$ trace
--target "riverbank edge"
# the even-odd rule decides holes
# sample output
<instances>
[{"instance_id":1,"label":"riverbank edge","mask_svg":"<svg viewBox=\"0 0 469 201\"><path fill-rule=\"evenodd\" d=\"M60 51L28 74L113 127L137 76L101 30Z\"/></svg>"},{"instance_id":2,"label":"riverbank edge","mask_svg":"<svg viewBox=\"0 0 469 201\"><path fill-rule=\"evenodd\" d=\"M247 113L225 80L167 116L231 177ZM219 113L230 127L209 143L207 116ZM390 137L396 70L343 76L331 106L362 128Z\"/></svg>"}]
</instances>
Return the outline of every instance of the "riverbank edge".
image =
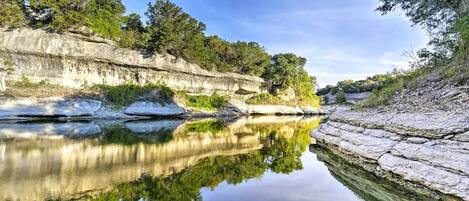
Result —
<instances>
[{"instance_id":1,"label":"riverbank edge","mask_svg":"<svg viewBox=\"0 0 469 201\"><path fill-rule=\"evenodd\" d=\"M242 100L233 99L226 102L223 107L216 111L206 111L188 107L183 104L175 102L162 103L149 101L137 101L126 107L118 107L98 100L86 99L75 99L59 97L53 97L49 98L0 98L0 121L11 120L53 119L73 120L96 119L138 119L161 118L192 118L215 117L231 117L244 116L267 115L296 115L300 116L315 115L325 115L324 111L310 107L305 107L281 105L253 105L247 104Z\"/></svg>"},{"instance_id":2,"label":"riverbank edge","mask_svg":"<svg viewBox=\"0 0 469 201\"><path fill-rule=\"evenodd\" d=\"M469 182L468 168L463 165L469 163L469 115L457 113L433 114L391 113L387 114L362 111L351 111L346 108L332 110L324 109L329 111L327 122L311 133L317 145L329 150L355 165L362 167L369 172L423 195L443 200L469 200Z\"/></svg>"}]
</instances>

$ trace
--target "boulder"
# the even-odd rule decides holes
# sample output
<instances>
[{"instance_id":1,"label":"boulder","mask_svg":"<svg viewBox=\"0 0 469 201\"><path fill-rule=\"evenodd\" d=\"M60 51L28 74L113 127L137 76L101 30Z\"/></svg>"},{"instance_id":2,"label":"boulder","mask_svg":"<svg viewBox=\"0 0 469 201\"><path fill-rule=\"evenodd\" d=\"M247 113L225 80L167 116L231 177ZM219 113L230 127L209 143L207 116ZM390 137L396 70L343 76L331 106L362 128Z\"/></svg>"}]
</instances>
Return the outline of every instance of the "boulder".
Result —
<instances>
[{"instance_id":1,"label":"boulder","mask_svg":"<svg viewBox=\"0 0 469 201\"><path fill-rule=\"evenodd\" d=\"M139 101L132 104L128 107L125 109L124 113L128 115L141 116L178 116L182 115L186 113L185 109L174 103L163 104L154 102L140 101Z\"/></svg>"}]
</instances>

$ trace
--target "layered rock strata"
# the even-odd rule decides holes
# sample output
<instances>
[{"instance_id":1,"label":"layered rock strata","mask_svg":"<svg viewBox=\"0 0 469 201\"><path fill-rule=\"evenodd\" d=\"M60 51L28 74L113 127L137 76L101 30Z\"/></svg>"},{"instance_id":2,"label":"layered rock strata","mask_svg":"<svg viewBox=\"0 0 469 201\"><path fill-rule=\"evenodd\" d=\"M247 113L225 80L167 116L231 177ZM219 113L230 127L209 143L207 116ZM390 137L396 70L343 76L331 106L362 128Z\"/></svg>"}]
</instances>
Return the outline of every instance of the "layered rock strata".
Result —
<instances>
[{"instance_id":1,"label":"layered rock strata","mask_svg":"<svg viewBox=\"0 0 469 201\"><path fill-rule=\"evenodd\" d=\"M14 78L19 79L25 76L35 82L46 80L51 83L62 85L68 87L77 88L99 84L108 84L113 85L131 82L143 84L148 83L164 83L174 89L188 91L189 93L204 94L216 93L242 97L250 94L259 93L264 82L261 78L231 73L222 73L207 71L196 65L170 55L155 55L127 49L118 48L110 42L101 39L89 38L68 33L64 34L49 33L43 30L21 29L11 31L0 29L0 62L8 61L15 64Z\"/></svg>"},{"instance_id":2,"label":"layered rock strata","mask_svg":"<svg viewBox=\"0 0 469 201\"><path fill-rule=\"evenodd\" d=\"M354 158L351 160L375 174L403 184L434 197L439 197L438 192L465 200L469 200L469 115L465 114L445 113L430 113L426 114L418 113L396 113L392 114L343 111L331 114L328 122L320 126L318 130L312 133L319 145Z\"/></svg>"}]
</instances>

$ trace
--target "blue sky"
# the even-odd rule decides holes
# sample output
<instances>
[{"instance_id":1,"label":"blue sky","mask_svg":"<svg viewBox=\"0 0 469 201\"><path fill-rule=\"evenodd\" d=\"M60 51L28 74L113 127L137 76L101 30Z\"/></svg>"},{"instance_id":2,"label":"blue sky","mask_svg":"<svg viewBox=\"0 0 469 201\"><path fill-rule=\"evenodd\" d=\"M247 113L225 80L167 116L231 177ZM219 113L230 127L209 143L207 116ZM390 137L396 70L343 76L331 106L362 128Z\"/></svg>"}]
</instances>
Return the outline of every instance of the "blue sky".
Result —
<instances>
[{"instance_id":1,"label":"blue sky","mask_svg":"<svg viewBox=\"0 0 469 201\"><path fill-rule=\"evenodd\" d=\"M271 54L283 52L290 52L308 58L306 69L310 74L317 77L320 85L332 84L345 79L362 79L374 74L387 72L395 68L405 68L408 64L408 57L404 56L404 52L415 51L426 46L428 39L426 32L418 27L412 27L408 19L403 15L399 13L383 16L373 10L378 6L378 0L172 0L186 12L208 25L207 35L216 35L231 41L255 41L259 43ZM128 13L140 13L143 17L149 0L123 0Z\"/></svg>"}]
</instances>

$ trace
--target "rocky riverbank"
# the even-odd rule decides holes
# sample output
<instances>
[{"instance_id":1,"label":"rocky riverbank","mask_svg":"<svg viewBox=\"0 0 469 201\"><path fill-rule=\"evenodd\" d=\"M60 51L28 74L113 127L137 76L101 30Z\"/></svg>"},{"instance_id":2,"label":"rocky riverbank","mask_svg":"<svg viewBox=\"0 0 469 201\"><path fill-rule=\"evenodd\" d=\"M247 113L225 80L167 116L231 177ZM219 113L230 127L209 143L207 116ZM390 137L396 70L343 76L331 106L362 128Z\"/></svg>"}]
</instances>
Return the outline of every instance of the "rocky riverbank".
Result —
<instances>
[{"instance_id":1,"label":"rocky riverbank","mask_svg":"<svg viewBox=\"0 0 469 201\"><path fill-rule=\"evenodd\" d=\"M330 115L328 122L322 125L312 134L319 146L332 150L355 164L363 167L368 171L421 193L434 198L446 200L458 199L469 200L469 113L438 112L434 113L396 113L361 112L346 110L338 110Z\"/></svg>"},{"instance_id":2,"label":"rocky riverbank","mask_svg":"<svg viewBox=\"0 0 469 201\"><path fill-rule=\"evenodd\" d=\"M322 111L311 107L297 107L282 105L250 105L241 100L231 100L226 102L224 107L217 111L206 111L194 110L176 102L161 103L146 101L138 101L126 107L118 108L98 100L84 99L58 98L4 98L0 100L0 120L34 118L63 118L110 119L134 119L156 117L210 117L233 116L260 115L318 115L323 113Z\"/></svg>"}]
</instances>

